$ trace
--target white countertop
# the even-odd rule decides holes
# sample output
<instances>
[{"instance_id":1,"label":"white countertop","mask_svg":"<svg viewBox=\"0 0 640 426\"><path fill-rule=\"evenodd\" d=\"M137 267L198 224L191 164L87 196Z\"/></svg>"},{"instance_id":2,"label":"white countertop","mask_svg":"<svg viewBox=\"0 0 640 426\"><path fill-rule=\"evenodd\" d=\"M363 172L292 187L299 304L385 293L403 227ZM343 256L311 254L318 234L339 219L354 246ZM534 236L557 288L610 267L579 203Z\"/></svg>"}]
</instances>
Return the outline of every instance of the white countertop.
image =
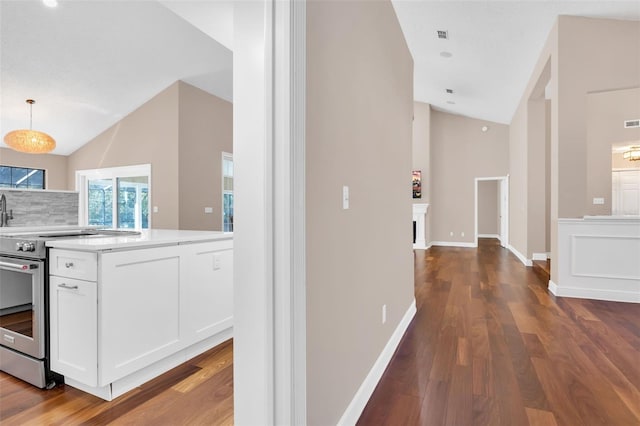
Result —
<instances>
[{"instance_id":1,"label":"white countertop","mask_svg":"<svg viewBox=\"0 0 640 426\"><path fill-rule=\"evenodd\" d=\"M89 251L120 250L134 248L155 247L159 246L223 240L230 240L234 237L232 233L209 231L173 230L152 229L150 230L142 230L140 235L110 236L95 236L66 239L53 240L47 241L46 247L72 250Z\"/></svg>"},{"instance_id":2,"label":"white countertop","mask_svg":"<svg viewBox=\"0 0 640 426\"><path fill-rule=\"evenodd\" d=\"M61 231L74 230L80 228L85 229L100 228L96 226L61 225L54 225L46 226L34 226L16 227L12 226L0 227L0 236L7 234L24 234L33 233L48 232Z\"/></svg>"}]
</instances>

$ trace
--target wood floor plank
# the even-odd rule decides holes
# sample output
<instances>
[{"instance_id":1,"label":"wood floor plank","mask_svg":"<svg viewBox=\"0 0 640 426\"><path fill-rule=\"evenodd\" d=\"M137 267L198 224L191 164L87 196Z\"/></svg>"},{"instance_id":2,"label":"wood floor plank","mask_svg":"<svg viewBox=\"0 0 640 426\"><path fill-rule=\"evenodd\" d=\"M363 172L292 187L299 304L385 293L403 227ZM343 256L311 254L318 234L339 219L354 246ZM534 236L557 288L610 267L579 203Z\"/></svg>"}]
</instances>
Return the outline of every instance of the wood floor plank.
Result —
<instances>
[{"instance_id":1,"label":"wood floor plank","mask_svg":"<svg viewBox=\"0 0 640 426\"><path fill-rule=\"evenodd\" d=\"M418 422L401 424L432 425L456 424L465 425L640 425L640 351L640 305L556 298L547 291L547 283L495 241L480 239L478 249L433 247L415 256L416 282L417 321L403 341L402 363L392 360L385 374L392 377L429 376L429 382L418 392L425 392ZM383 379L362 414L359 425L389 424L369 415L373 412L393 413L396 404L378 395L389 395L388 384ZM432 363L411 363L411 357L422 358L427 352L433 355ZM403 380L394 383L393 392L403 392ZM396 408L404 411L412 409L405 404ZM403 412L403 418L413 418L407 413Z\"/></svg>"},{"instance_id":2,"label":"wood floor plank","mask_svg":"<svg viewBox=\"0 0 640 426\"><path fill-rule=\"evenodd\" d=\"M539 410L531 408L526 408L526 412L529 422L529 426L557 426L553 413L548 411Z\"/></svg>"}]
</instances>

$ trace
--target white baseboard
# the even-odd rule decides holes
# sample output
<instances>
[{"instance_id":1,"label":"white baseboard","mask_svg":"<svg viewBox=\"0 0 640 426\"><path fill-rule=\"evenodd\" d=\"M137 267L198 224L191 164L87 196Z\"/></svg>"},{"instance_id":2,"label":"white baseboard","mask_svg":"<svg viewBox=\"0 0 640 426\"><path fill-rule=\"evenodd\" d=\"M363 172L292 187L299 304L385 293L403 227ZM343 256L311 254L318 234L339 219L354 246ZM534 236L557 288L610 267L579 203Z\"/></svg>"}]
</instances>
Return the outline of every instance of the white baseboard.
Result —
<instances>
[{"instance_id":1,"label":"white baseboard","mask_svg":"<svg viewBox=\"0 0 640 426\"><path fill-rule=\"evenodd\" d=\"M508 249L526 266L532 266L532 260L527 258L516 249L516 248L509 244Z\"/></svg>"},{"instance_id":2,"label":"white baseboard","mask_svg":"<svg viewBox=\"0 0 640 426\"><path fill-rule=\"evenodd\" d=\"M413 249L425 250L431 247L431 246L430 242L429 244L424 243L426 244L413 244Z\"/></svg>"},{"instance_id":3,"label":"white baseboard","mask_svg":"<svg viewBox=\"0 0 640 426\"><path fill-rule=\"evenodd\" d=\"M500 235L496 234L478 234L478 238L489 238L500 239Z\"/></svg>"},{"instance_id":4,"label":"white baseboard","mask_svg":"<svg viewBox=\"0 0 640 426\"><path fill-rule=\"evenodd\" d=\"M532 260L546 261L549 257L549 254L545 252L546 253L533 253L532 256Z\"/></svg>"},{"instance_id":5,"label":"white baseboard","mask_svg":"<svg viewBox=\"0 0 640 426\"><path fill-rule=\"evenodd\" d=\"M436 241L432 241L430 246L442 246L455 247L476 248L477 246L475 243L471 242L456 242Z\"/></svg>"},{"instance_id":6,"label":"white baseboard","mask_svg":"<svg viewBox=\"0 0 640 426\"><path fill-rule=\"evenodd\" d=\"M414 299L392 335L368 374L357 391L354 397L338 422L338 425L348 426L349 425L355 425L358 420L390 361L405 332L416 312L416 301Z\"/></svg>"},{"instance_id":7,"label":"white baseboard","mask_svg":"<svg viewBox=\"0 0 640 426\"><path fill-rule=\"evenodd\" d=\"M640 293L634 292L605 289L593 289L570 287L561 287L549 280L549 291L557 297L565 297L587 299L634 303L640 303Z\"/></svg>"},{"instance_id":8,"label":"white baseboard","mask_svg":"<svg viewBox=\"0 0 640 426\"><path fill-rule=\"evenodd\" d=\"M233 336L233 327L231 326L212 336L206 338L201 341L174 353L154 363L116 381L107 385L100 387L89 386L69 378L65 377L65 383L70 386L76 388L105 400L110 401L119 396L164 373L198 355L232 338Z\"/></svg>"}]
</instances>

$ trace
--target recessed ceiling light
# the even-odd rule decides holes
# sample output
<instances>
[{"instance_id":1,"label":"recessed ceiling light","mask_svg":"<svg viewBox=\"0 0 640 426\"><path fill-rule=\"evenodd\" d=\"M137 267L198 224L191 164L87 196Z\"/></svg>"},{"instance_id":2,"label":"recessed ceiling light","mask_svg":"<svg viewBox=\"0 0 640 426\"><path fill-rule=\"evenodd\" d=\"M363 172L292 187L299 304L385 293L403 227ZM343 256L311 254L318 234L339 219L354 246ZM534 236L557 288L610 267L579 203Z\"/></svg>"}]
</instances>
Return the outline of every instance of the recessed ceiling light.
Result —
<instances>
[{"instance_id":1,"label":"recessed ceiling light","mask_svg":"<svg viewBox=\"0 0 640 426\"><path fill-rule=\"evenodd\" d=\"M447 89L449 88L445 89L447 94L453 94L453 89Z\"/></svg>"},{"instance_id":2,"label":"recessed ceiling light","mask_svg":"<svg viewBox=\"0 0 640 426\"><path fill-rule=\"evenodd\" d=\"M445 30L438 30L437 33L438 38L441 39L448 39L448 32Z\"/></svg>"},{"instance_id":3,"label":"recessed ceiling light","mask_svg":"<svg viewBox=\"0 0 640 426\"><path fill-rule=\"evenodd\" d=\"M453 101L449 100L445 102L447 102L447 104L455 105L454 104L456 103Z\"/></svg>"},{"instance_id":4,"label":"recessed ceiling light","mask_svg":"<svg viewBox=\"0 0 640 426\"><path fill-rule=\"evenodd\" d=\"M485 125L486 126L484 126L481 128L482 132L487 132L489 128L489 127Z\"/></svg>"},{"instance_id":5,"label":"recessed ceiling light","mask_svg":"<svg viewBox=\"0 0 640 426\"><path fill-rule=\"evenodd\" d=\"M446 51L442 51L441 53L440 51L440 56L445 58L449 58L452 57L452 53Z\"/></svg>"},{"instance_id":6,"label":"recessed ceiling light","mask_svg":"<svg viewBox=\"0 0 640 426\"><path fill-rule=\"evenodd\" d=\"M53 8L58 6L58 1L56 0L42 0L44 5L48 7Z\"/></svg>"}]
</instances>

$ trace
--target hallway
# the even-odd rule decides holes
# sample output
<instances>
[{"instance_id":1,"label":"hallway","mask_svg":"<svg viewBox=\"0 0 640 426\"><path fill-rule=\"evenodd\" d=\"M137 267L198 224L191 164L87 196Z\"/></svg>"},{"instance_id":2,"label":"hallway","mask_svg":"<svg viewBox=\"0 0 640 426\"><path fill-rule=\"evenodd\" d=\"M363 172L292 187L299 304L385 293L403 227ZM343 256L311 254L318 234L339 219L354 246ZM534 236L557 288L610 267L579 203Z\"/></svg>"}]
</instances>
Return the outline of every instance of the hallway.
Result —
<instances>
[{"instance_id":1,"label":"hallway","mask_svg":"<svg viewBox=\"0 0 640 426\"><path fill-rule=\"evenodd\" d=\"M640 424L640 305L553 297L535 273L492 239L480 239L478 249L443 247L415 251L415 280L417 312L389 366L360 418L358 425L633 425Z\"/></svg>"}]
</instances>

